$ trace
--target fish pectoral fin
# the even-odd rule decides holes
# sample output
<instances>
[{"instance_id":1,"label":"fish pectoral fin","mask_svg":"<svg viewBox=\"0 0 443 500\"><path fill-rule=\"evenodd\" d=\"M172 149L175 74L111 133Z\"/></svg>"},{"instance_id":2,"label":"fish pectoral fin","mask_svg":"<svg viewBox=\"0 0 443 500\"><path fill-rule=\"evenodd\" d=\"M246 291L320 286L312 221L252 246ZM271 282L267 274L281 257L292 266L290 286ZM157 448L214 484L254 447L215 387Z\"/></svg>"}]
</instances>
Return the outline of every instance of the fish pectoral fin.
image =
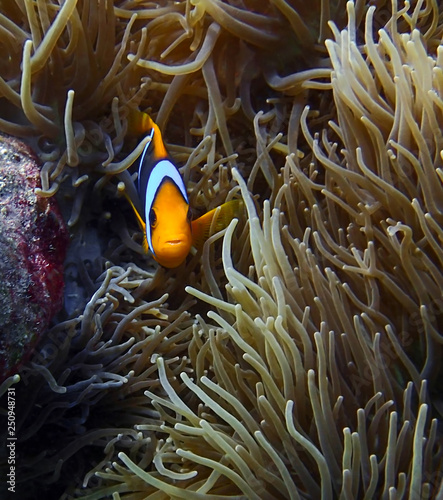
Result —
<instances>
[{"instance_id":1,"label":"fish pectoral fin","mask_svg":"<svg viewBox=\"0 0 443 500\"><path fill-rule=\"evenodd\" d=\"M136 216L139 227L143 234L143 240L142 247L143 245L143 249L147 254L149 251L149 247L146 236L146 225L143 219L126 191L122 191L125 197L131 206Z\"/></svg>"},{"instance_id":2,"label":"fish pectoral fin","mask_svg":"<svg viewBox=\"0 0 443 500\"><path fill-rule=\"evenodd\" d=\"M143 219L139 213L133 202L126 191L122 191L125 197L131 206L136 216L140 229L145 233L146 229L146 225Z\"/></svg>"},{"instance_id":3,"label":"fish pectoral fin","mask_svg":"<svg viewBox=\"0 0 443 500\"><path fill-rule=\"evenodd\" d=\"M143 249L146 254L150 251L148 242L146 236L146 232L144 232L143 235L143 244L142 242Z\"/></svg>"},{"instance_id":4,"label":"fish pectoral fin","mask_svg":"<svg viewBox=\"0 0 443 500\"><path fill-rule=\"evenodd\" d=\"M227 202L222 205L211 210L197 219L191 222L193 245L200 251L205 241L212 235L226 228L233 218L237 217L240 213L243 206L242 200L235 199Z\"/></svg>"}]
</instances>

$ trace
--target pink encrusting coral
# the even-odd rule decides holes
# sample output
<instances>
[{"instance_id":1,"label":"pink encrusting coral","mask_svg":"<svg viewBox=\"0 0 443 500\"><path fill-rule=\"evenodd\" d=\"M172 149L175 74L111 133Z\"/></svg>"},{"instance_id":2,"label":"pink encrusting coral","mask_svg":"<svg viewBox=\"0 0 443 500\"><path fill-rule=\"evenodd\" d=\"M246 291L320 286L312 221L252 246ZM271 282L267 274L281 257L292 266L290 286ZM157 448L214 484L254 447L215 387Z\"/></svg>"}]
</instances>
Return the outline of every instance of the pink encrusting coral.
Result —
<instances>
[{"instance_id":1,"label":"pink encrusting coral","mask_svg":"<svg viewBox=\"0 0 443 500\"><path fill-rule=\"evenodd\" d=\"M63 264L68 238L67 230L60 213L55 198L44 198L36 195L35 188L40 187L40 170L35 157L28 146L17 140L3 135L0 139L0 310L0 382L10 374L19 363L25 360L38 339L48 326L51 319L61 306L63 298Z\"/></svg>"}]
</instances>

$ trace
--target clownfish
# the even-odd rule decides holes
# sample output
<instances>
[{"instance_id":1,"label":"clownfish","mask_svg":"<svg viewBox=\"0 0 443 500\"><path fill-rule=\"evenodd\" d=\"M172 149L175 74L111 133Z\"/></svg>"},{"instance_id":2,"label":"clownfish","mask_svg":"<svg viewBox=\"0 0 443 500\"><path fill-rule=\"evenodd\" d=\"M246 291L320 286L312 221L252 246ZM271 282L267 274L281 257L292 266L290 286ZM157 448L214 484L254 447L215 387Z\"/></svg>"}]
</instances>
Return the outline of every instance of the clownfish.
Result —
<instances>
[{"instance_id":1,"label":"clownfish","mask_svg":"<svg viewBox=\"0 0 443 500\"><path fill-rule=\"evenodd\" d=\"M150 251L153 257L158 263L167 268L174 268L183 263L189 253L192 246L199 248L210 235L211 226L215 233L226 227L233 218L238 215L241 204L240 200L232 200L208 212L196 220L192 220L192 212L190 208L186 188L180 172L169 156L165 147L159 127L146 113L131 109L128 118L128 132L139 135L148 133L149 139L140 157L138 175L138 193L144 213L140 214L132 201L126 196L134 211L140 227L144 235L143 242L143 247L146 252Z\"/></svg>"}]
</instances>

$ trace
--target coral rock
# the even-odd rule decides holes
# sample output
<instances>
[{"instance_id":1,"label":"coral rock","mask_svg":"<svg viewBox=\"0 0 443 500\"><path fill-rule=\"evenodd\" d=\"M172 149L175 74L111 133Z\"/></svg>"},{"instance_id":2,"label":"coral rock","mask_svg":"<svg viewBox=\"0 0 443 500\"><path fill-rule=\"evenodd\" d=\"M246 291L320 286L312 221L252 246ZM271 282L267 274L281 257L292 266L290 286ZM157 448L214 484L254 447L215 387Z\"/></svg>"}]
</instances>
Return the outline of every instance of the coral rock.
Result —
<instances>
[{"instance_id":1,"label":"coral rock","mask_svg":"<svg viewBox=\"0 0 443 500\"><path fill-rule=\"evenodd\" d=\"M51 319L61 306L63 298L63 263L68 241L68 233L55 199L41 197L36 194L35 188L40 186L40 174L36 158L28 146L17 140L6 136L0 136L0 382L10 374L27 358L36 342L48 326Z\"/></svg>"}]
</instances>

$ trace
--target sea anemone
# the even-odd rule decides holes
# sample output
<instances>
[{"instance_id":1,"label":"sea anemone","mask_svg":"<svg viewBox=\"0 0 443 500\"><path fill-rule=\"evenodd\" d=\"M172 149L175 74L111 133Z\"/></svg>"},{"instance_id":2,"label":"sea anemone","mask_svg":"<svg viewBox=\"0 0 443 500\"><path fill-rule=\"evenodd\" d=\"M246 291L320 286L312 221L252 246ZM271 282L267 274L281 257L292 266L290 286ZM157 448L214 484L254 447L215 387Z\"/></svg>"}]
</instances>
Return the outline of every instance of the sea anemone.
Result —
<instances>
[{"instance_id":1,"label":"sea anemone","mask_svg":"<svg viewBox=\"0 0 443 500\"><path fill-rule=\"evenodd\" d=\"M22 373L17 389L18 436L27 450L21 458L17 477L55 498L292 498L439 498L443 495L441 418L443 405L439 394L443 279L442 184L442 18L437 1L370 6L362 2L318 2L308 11L302 2L268 1L258 8L248 1L194 0L179 2L104 2L17 2L3 8L1 41L13 63L1 83L0 91L12 110L0 120L1 130L27 137L42 157L42 196L59 195L69 216L73 239L66 264L67 295L65 310ZM143 253L132 216L116 187L120 179L130 186L130 168L147 141L132 144L126 133L126 108L136 106L149 111L164 132L172 156L180 165L195 211L208 210L237 195L242 197L246 213L210 239L177 270L157 269ZM22 51L11 40L12 34L21 34ZM0 388L3 392L18 379L10 379Z\"/></svg>"}]
</instances>

